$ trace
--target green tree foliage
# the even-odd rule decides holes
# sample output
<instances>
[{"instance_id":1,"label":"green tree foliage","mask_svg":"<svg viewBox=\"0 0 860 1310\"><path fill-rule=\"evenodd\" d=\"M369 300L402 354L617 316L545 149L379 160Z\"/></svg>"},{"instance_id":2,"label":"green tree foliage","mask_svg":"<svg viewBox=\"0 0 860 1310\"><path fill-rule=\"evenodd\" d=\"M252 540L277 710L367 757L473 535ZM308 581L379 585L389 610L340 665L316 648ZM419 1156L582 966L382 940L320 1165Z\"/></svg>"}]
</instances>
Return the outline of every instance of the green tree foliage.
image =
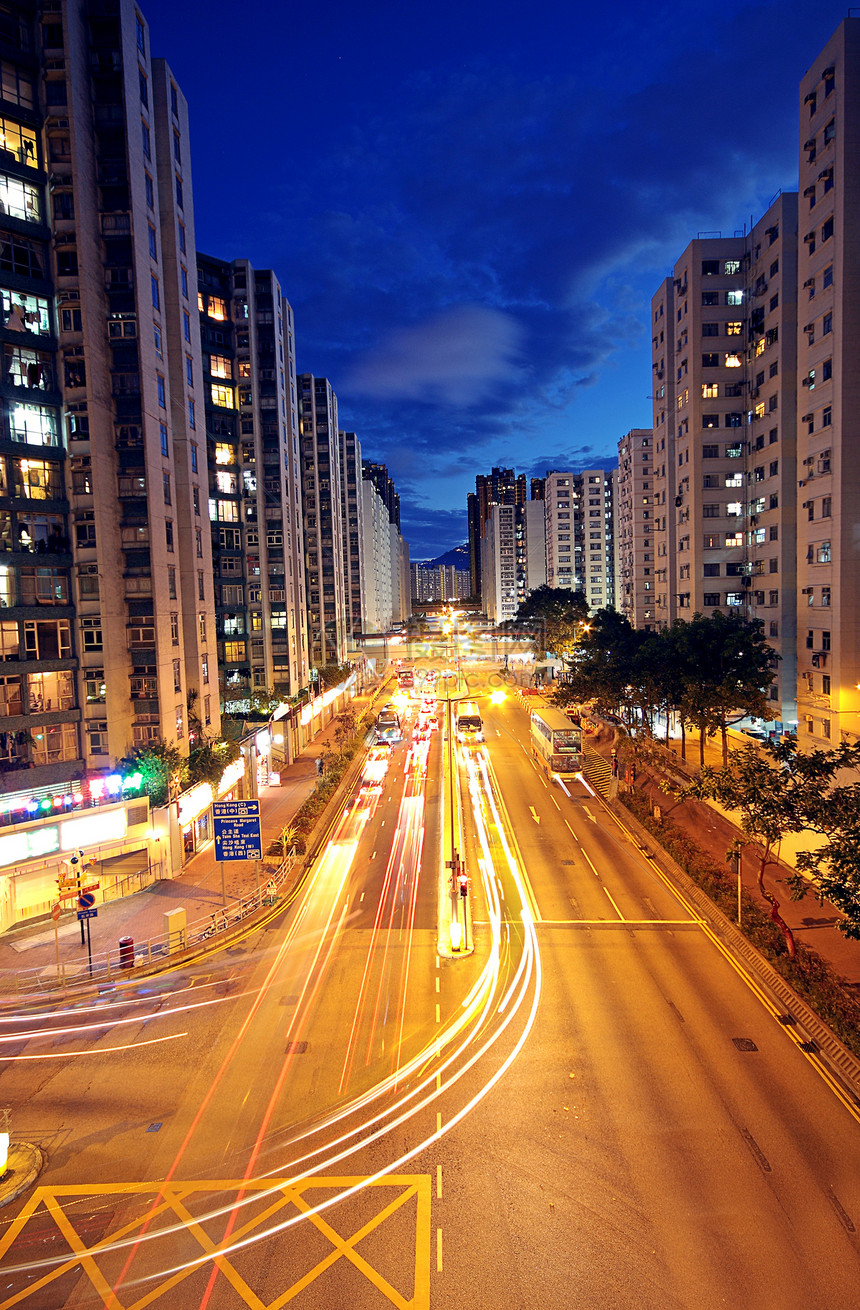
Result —
<instances>
[{"instance_id":1,"label":"green tree foliage","mask_svg":"<svg viewBox=\"0 0 860 1310\"><path fill-rule=\"evenodd\" d=\"M558 698L566 701L593 702L598 712L613 713L620 709L625 718L631 718L632 704L641 702L638 686L640 679L640 653L650 635L633 628L625 617L613 610L603 609L594 616L587 631L583 630L578 646L576 662L565 677L566 687Z\"/></svg>"},{"instance_id":2,"label":"green tree foliage","mask_svg":"<svg viewBox=\"0 0 860 1310\"><path fill-rule=\"evenodd\" d=\"M717 611L709 618L696 613L690 623L677 630L674 648L686 673L685 685L681 693L679 709L686 722L698 727L700 735L700 764L704 765L704 738L719 730L721 736L724 769L728 762L727 728L731 719L746 715L765 719L769 712L767 690L774 678L774 653L765 640L763 624L759 620L749 621L728 616Z\"/></svg>"},{"instance_id":3,"label":"green tree foliage","mask_svg":"<svg viewBox=\"0 0 860 1310\"><path fill-rule=\"evenodd\" d=\"M220 780L225 768L239 758L240 750L238 743L222 739L205 739L192 750L186 762L185 783L190 786L203 782L207 782L214 787Z\"/></svg>"},{"instance_id":4,"label":"green tree foliage","mask_svg":"<svg viewBox=\"0 0 860 1310\"><path fill-rule=\"evenodd\" d=\"M340 664L333 662L319 668L320 690L337 686L346 680L350 674L352 667L348 664Z\"/></svg>"},{"instance_id":5,"label":"green tree foliage","mask_svg":"<svg viewBox=\"0 0 860 1310\"><path fill-rule=\"evenodd\" d=\"M334 738L337 749L339 755L343 756L354 742L356 733L356 713L353 707L349 706L336 718L334 730Z\"/></svg>"},{"instance_id":6,"label":"green tree foliage","mask_svg":"<svg viewBox=\"0 0 860 1310\"><path fill-rule=\"evenodd\" d=\"M747 715L765 718L768 713L767 689L773 679L773 652L764 639L763 625L715 613L711 619L696 613L690 622L679 621L655 634L634 629L625 617L612 610L600 610L582 634L577 651L577 658L566 679L565 701L592 702L603 713L619 712L630 726L641 722L649 729L658 708L669 714L678 712L682 723L699 728L702 764L706 736L721 731L724 765L728 755L726 731L733 716Z\"/></svg>"},{"instance_id":7,"label":"green tree foliage","mask_svg":"<svg viewBox=\"0 0 860 1310\"><path fill-rule=\"evenodd\" d=\"M177 794L182 787L186 770L186 761L176 745L161 739L133 749L121 763L120 768L124 771L139 770L143 777L143 790L150 796L151 804L156 807L166 803L172 791Z\"/></svg>"},{"instance_id":8,"label":"green tree foliage","mask_svg":"<svg viewBox=\"0 0 860 1310\"><path fill-rule=\"evenodd\" d=\"M765 873L783 836L808 832L818 836L816 845L797 854L798 873L788 880L795 900L812 891L820 901L827 899L843 913L839 928L849 938L860 939L860 744L843 744L833 750L798 751L796 741L790 740L777 744L750 745L732 754L729 764L721 770L706 768L681 795L714 800L739 814L741 829L757 853L759 889L771 906L771 917L784 933L790 956L794 956L793 937L779 914L779 903L764 882Z\"/></svg>"},{"instance_id":9,"label":"green tree foliage","mask_svg":"<svg viewBox=\"0 0 860 1310\"><path fill-rule=\"evenodd\" d=\"M564 588L554 588L544 585L532 591L518 609L514 627L533 630L535 651L540 658L549 650L568 665L573 659L577 645L589 616L589 609L584 593Z\"/></svg>"}]
</instances>

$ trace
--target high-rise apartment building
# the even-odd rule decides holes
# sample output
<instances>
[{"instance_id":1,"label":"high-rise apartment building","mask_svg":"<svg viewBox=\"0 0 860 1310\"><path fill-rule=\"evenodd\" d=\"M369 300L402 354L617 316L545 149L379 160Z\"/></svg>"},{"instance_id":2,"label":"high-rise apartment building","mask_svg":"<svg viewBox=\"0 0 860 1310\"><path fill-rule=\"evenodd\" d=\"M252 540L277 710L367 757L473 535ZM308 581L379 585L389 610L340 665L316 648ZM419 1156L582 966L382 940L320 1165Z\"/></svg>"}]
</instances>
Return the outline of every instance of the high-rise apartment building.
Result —
<instances>
[{"instance_id":1,"label":"high-rise apartment building","mask_svg":"<svg viewBox=\"0 0 860 1310\"><path fill-rule=\"evenodd\" d=\"M351 641L356 638L365 630L362 606L363 545L364 541L361 445L355 433L342 431L338 434L340 449L341 502L344 560L344 579L347 634Z\"/></svg>"},{"instance_id":2,"label":"high-rise apartment building","mask_svg":"<svg viewBox=\"0 0 860 1310\"><path fill-rule=\"evenodd\" d=\"M548 586L582 591L592 610L615 607L615 472L597 469L575 474L571 471L548 473L545 480L546 580Z\"/></svg>"},{"instance_id":3,"label":"high-rise apartment building","mask_svg":"<svg viewBox=\"0 0 860 1310\"><path fill-rule=\"evenodd\" d=\"M526 475L516 476L514 470L494 467L489 475L476 475L476 492L467 497L467 508L470 555L470 567L472 575L472 595L477 598L481 596L481 544L492 504L523 505L526 501Z\"/></svg>"},{"instance_id":4,"label":"high-rise apartment building","mask_svg":"<svg viewBox=\"0 0 860 1310\"><path fill-rule=\"evenodd\" d=\"M801 745L824 747L860 737L860 561L856 530L860 515L860 361L856 350L860 334L860 215L856 159L860 140L860 18L845 19L800 82L800 223L798 347L799 406L798 445L798 732Z\"/></svg>"},{"instance_id":5,"label":"high-rise apartment building","mask_svg":"<svg viewBox=\"0 0 860 1310\"><path fill-rule=\"evenodd\" d=\"M411 562L412 599L425 602L467 599L471 593L471 582L469 572L452 564L448 565L436 564L428 562Z\"/></svg>"},{"instance_id":6,"label":"high-rise apartment building","mask_svg":"<svg viewBox=\"0 0 860 1310\"><path fill-rule=\"evenodd\" d=\"M271 270L256 270L245 260L226 261L200 255L198 259L198 304L204 368L206 433L208 441L208 501L215 580L218 663L226 705L238 705L251 689L276 689L291 696L308 683L306 612L299 490L298 431L292 310Z\"/></svg>"},{"instance_id":7,"label":"high-rise apartment building","mask_svg":"<svg viewBox=\"0 0 860 1310\"><path fill-rule=\"evenodd\" d=\"M206 484L189 140L187 106L165 62L151 58L147 25L128 0L108 0L98 6L55 5L34 25L32 6L7 6L0 190L4 257L3 324L4 498L0 531L11 549L2 582L8 598L1 635L6 658L17 656L16 676L3 682L8 716L3 749L8 772L27 764L30 786L112 766L132 747L163 737L188 750L188 697L210 695L209 729L219 730L210 545L196 510Z\"/></svg>"},{"instance_id":8,"label":"high-rise apartment building","mask_svg":"<svg viewBox=\"0 0 860 1310\"><path fill-rule=\"evenodd\" d=\"M512 504L491 503L484 527L484 534L481 544L482 606L490 622L497 625L514 619L518 609L516 570L516 549L517 507Z\"/></svg>"},{"instance_id":9,"label":"high-rise apartment building","mask_svg":"<svg viewBox=\"0 0 860 1310\"><path fill-rule=\"evenodd\" d=\"M307 596L309 654L314 667L343 662L346 654L347 623L344 575L343 516L341 502L340 448L338 434L337 398L327 379L301 373L297 379L299 412L303 518Z\"/></svg>"},{"instance_id":10,"label":"high-rise apartment building","mask_svg":"<svg viewBox=\"0 0 860 1310\"><path fill-rule=\"evenodd\" d=\"M796 445L797 196L783 192L747 235L693 240L676 263L672 283L664 283L652 302L654 378L653 531L646 533L656 552L655 618L658 626L717 609L760 620L779 660L772 696L774 722L793 725L795 719ZM632 558L644 568L644 524L633 523Z\"/></svg>"},{"instance_id":11,"label":"high-rise apartment building","mask_svg":"<svg viewBox=\"0 0 860 1310\"><path fill-rule=\"evenodd\" d=\"M617 544L619 563L616 585L618 609L634 627L649 631L656 628L654 601L655 591L654 492L654 458L653 433L651 429L633 429L619 441L619 464L617 476Z\"/></svg>"}]
</instances>

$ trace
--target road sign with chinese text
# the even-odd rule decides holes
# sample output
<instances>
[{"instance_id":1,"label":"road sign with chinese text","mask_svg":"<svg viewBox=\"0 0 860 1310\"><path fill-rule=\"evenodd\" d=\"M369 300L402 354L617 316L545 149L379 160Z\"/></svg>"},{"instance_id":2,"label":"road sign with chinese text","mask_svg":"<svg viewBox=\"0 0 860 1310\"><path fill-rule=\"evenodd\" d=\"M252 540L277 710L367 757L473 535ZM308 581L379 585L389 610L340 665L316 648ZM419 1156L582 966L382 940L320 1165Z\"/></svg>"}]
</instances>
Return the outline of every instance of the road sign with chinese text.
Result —
<instances>
[{"instance_id":1,"label":"road sign with chinese text","mask_svg":"<svg viewBox=\"0 0 860 1310\"><path fill-rule=\"evenodd\" d=\"M232 861L262 858L262 844L259 800L245 800L242 801L216 802L212 805L216 861Z\"/></svg>"}]
</instances>

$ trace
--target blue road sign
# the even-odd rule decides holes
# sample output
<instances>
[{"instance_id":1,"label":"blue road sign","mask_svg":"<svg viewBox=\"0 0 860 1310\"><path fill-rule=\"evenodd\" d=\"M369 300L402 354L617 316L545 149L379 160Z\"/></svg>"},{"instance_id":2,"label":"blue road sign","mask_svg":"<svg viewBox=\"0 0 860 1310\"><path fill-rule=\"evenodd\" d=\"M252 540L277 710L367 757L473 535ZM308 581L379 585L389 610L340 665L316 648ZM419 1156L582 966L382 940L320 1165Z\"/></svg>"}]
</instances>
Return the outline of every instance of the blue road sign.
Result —
<instances>
[{"instance_id":1,"label":"blue road sign","mask_svg":"<svg viewBox=\"0 0 860 1310\"><path fill-rule=\"evenodd\" d=\"M95 896L93 892L82 892L78 898L78 905L81 910L89 910L95 905Z\"/></svg>"},{"instance_id":2,"label":"blue road sign","mask_svg":"<svg viewBox=\"0 0 860 1310\"><path fill-rule=\"evenodd\" d=\"M98 909L88 909L78 910L77 915L78 920L80 921L98 916Z\"/></svg>"},{"instance_id":3,"label":"blue road sign","mask_svg":"<svg viewBox=\"0 0 860 1310\"><path fill-rule=\"evenodd\" d=\"M212 805L216 861L232 861L262 858L262 844L259 800L216 802Z\"/></svg>"}]
</instances>

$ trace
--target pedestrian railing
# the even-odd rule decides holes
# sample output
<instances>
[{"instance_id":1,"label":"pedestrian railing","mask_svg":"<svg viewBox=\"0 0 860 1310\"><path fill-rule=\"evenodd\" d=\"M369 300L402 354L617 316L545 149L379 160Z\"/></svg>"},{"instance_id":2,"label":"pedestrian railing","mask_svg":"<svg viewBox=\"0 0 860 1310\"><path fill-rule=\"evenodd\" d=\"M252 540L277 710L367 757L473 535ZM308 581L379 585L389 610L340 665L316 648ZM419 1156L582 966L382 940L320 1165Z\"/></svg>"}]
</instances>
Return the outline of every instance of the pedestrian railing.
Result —
<instances>
[{"instance_id":1,"label":"pedestrian railing","mask_svg":"<svg viewBox=\"0 0 860 1310\"><path fill-rule=\"evenodd\" d=\"M93 952L91 957L69 961L58 958L56 962L33 969L0 970L0 1003L9 998L21 1001L94 984L111 985L134 968L156 965L182 953L193 954L196 948L204 949L241 927L244 921L259 910L281 904L288 905L294 890L289 884L298 858L294 850L290 851L279 865L262 866L264 878L253 892L229 902L219 911L201 917L181 928L140 941L124 937L113 950Z\"/></svg>"}]
</instances>

